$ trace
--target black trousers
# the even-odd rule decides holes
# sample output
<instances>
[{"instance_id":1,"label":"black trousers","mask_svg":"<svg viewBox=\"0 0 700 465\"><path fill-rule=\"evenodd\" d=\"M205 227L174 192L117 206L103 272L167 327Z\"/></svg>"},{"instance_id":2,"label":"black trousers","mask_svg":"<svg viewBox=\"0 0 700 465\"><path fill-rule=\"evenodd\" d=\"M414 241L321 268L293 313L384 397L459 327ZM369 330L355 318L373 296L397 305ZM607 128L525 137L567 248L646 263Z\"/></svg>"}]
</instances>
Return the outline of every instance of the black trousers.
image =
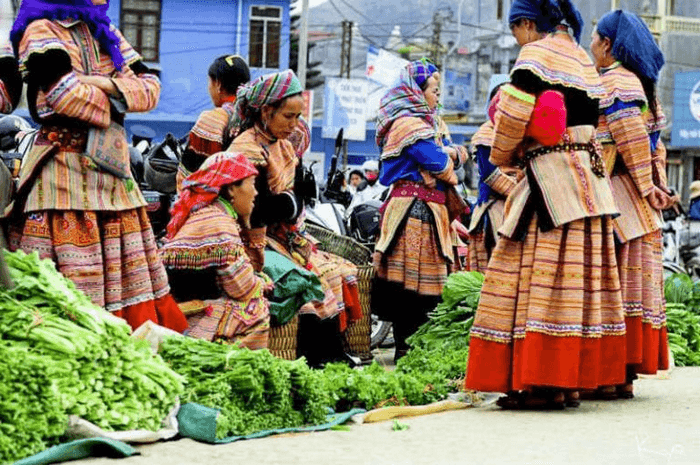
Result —
<instances>
[{"instance_id":1,"label":"black trousers","mask_svg":"<svg viewBox=\"0 0 700 465\"><path fill-rule=\"evenodd\" d=\"M376 277L372 285L372 311L382 320L392 322L396 348L398 352L408 350L406 339L416 332L421 325L428 321L428 313L434 309L441 300L441 296L430 296L418 294L417 292L405 289L403 283L390 282Z\"/></svg>"},{"instance_id":2,"label":"black trousers","mask_svg":"<svg viewBox=\"0 0 700 465\"><path fill-rule=\"evenodd\" d=\"M311 367L319 367L326 363L340 361L344 360L345 354L343 343L343 337L339 329L339 321L337 316L322 320L315 315L309 314L300 314L297 338L297 357L304 356Z\"/></svg>"}]
</instances>

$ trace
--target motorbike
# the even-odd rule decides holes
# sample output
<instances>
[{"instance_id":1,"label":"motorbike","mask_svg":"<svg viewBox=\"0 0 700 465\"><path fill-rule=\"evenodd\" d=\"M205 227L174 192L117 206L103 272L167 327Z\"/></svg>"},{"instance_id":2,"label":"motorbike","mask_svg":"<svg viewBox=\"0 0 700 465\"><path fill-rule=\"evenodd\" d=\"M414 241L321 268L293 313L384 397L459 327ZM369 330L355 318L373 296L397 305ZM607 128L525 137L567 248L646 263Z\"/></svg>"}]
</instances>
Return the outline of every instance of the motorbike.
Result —
<instances>
[{"instance_id":1,"label":"motorbike","mask_svg":"<svg viewBox=\"0 0 700 465\"><path fill-rule=\"evenodd\" d=\"M664 218L665 222L662 230L664 278L674 273L686 273L695 281L700 281L700 221L690 220L679 207L677 211L672 209L664 211Z\"/></svg>"},{"instance_id":2,"label":"motorbike","mask_svg":"<svg viewBox=\"0 0 700 465\"><path fill-rule=\"evenodd\" d=\"M179 163L186 143L186 139L178 139L169 132L163 141L153 144L149 139L133 140L130 149L132 174L141 189L142 194L147 204L146 209L156 239L161 240L165 234L166 227L170 219L170 210L176 198L176 177Z\"/></svg>"}]
</instances>

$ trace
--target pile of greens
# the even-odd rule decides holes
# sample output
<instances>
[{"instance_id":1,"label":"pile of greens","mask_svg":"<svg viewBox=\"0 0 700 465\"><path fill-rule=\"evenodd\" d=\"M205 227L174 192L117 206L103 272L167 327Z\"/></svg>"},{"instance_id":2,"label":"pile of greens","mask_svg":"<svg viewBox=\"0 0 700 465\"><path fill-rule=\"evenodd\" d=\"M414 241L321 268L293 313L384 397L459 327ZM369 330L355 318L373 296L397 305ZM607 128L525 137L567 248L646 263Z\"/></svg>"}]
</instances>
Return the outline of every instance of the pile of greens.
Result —
<instances>
[{"instance_id":1,"label":"pile of greens","mask_svg":"<svg viewBox=\"0 0 700 465\"><path fill-rule=\"evenodd\" d=\"M669 345L673 354L674 362L677 366L700 366L700 283L693 283L692 279L686 274L673 274L665 280L664 290L666 301L666 314Z\"/></svg>"},{"instance_id":2,"label":"pile of greens","mask_svg":"<svg viewBox=\"0 0 700 465\"><path fill-rule=\"evenodd\" d=\"M183 389L183 379L152 353L147 342L131 338L129 325L92 303L85 294L77 290L72 282L61 275L50 260L41 260L36 252L29 255L20 251L4 255L16 287L0 290L0 345L16 354L26 354L28 364L51 366L44 373L45 390L31 390L26 386L35 378L31 374L2 377L2 390L23 393L24 401L19 405L29 416L35 404L42 405L49 389L57 396L56 409L45 409L45 417L55 419L76 415L106 430L159 429L162 421L174 406ZM43 420L35 415L34 433L23 435L27 442L18 439L14 451L22 454L3 456L1 461L16 460L39 448L38 438L50 444L65 431L67 421L51 421L49 427L42 429ZM9 422L3 421L0 429L22 428L21 412L16 412Z\"/></svg>"},{"instance_id":3,"label":"pile of greens","mask_svg":"<svg viewBox=\"0 0 700 465\"><path fill-rule=\"evenodd\" d=\"M336 410L343 410L349 407L359 407L370 409L388 401L399 404L422 405L443 399L459 385L459 381L464 375L468 355L469 333L483 282L483 275L477 272L458 272L450 275L442 293L442 301L429 316L429 321L420 327L416 333L407 340L411 348L405 356L398 361L395 372L388 372L375 362L362 370L354 370L342 364L329 364L323 370L323 380Z\"/></svg>"},{"instance_id":4,"label":"pile of greens","mask_svg":"<svg viewBox=\"0 0 700 465\"><path fill-rule=\"evenodd\" d=\"M222 344L184 337L170 337L161 344L160 354L167 363L187 380L187 386L181 403L192 402L221 410L217 422L217 438L250 434L258 431L325 423L329 403L327 395L321 386L320 373L309 368L304 358L292 361L276 358L267 350L252 351Z\"/></svg>"},{"instance_id":5,"label":"pile of greens","mask_svg":"<svg viewBox=\"0 0 700 465\"><path fill-rule=\"evenodd\" d=\"M0 341L0 380L0 455L0 464L11 463L18 459L41 452L49 446L57 443L67 424L67 416L61 405L61 398L56 379L66 379L71 373L70 367L62 364L54 364L49 358L34 354L29 349L8 344L4 341Z\"/></svg>"}]
</instances>

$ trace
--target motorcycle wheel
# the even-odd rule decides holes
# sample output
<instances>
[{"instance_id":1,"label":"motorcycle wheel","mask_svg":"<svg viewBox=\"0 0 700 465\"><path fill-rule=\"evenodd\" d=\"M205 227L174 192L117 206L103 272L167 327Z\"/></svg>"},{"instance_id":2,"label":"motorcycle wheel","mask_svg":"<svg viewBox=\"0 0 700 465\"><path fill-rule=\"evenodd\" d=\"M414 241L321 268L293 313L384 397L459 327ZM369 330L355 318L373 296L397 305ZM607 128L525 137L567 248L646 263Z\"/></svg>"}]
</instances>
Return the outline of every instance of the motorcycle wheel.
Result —
<instances>
[{"instance_id":1,"label":"motorcycle wheel","mask_svg":"<svg viewBox=\"0 0 700 465\"><path fill-rule=\"evenodd\" d=\"M685 269L679 265L673 262L667 261L663 261L663 271L664 281L673 274L680 273L686 273Z\"/></svg>"},{"instance_id":2,"label":"motorcycle wheel","mask_svg":"<svg viewBox=\"0 0 700 465\"><path fill-rule=\"evenodd\" d=\"M391 322L380 320L374 315L371 315L371 335L370 348L373 349L377 348L382 343L389 333L391 329Z\"/></svg>"}]
</instances>

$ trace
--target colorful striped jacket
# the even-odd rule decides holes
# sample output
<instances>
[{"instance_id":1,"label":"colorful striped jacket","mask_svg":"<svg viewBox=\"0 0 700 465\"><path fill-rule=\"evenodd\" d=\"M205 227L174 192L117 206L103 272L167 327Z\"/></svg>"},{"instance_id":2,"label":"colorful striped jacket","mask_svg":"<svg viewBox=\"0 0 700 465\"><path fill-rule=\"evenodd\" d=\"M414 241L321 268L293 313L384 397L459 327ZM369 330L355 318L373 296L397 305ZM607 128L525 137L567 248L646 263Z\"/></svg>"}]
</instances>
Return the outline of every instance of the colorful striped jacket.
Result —
<instances>
[{"instance_id":1,"label":"colorful striped jacket","mask_svg":"<svg viewBox=\"0 0 700 465\"><path fill-rule=\"evenodd\" d=\"M524 46L511 73L512 83L502 87L494 125L495 134L489 160L496 166L524 165L528 175L519 181L506 202L504 223L499 232L510 238L523 239L530 217L536 212L540 228L545 231L583 218L617 214L608 177L595 174L591 154L584 150L555 150L527 160L524 155L540 146L525 136L536 101L536 92L554 88L564 93L568 111L566 138L571 143L587 144L595 141L595 127L598 103L605 95L600 78L586 52L567 33L557 32ZM523 76L537 84L537 90L517 88ZM585 105L585 109L569 108L573 99Z\"/></svg>"},{"instance_id":2,"label":"colorful striped jacket","mask_svg":"<svg viewBox=\"0 0 700 465\"><path fill-rule=\"evenodd\" d=\"M157 105L160 93L160 81L152 74L135 74L130 66L140 61L140 57L117 30L113 28L121 40L120 48L126 64L121 70L116 70L109 56L101 51L98 42L93 38L87 25L81 21L51 21L42 19L32 22L27 28L19 46L20 69L26 80L28 72L26 64L29 57L53 50L65 52L70 58L72 70L63 76L45 92L38 88L35 104L38 116L43 120L58 115L99 130L107 128L112 121L112 105L106 93L95 87L81 82L79 76L89 74L109 77L121 94L121 100L127 111L136 112L149 111ZM67 140L58 149L56 141L38 139L34 149L25 158L20 178L20 185L32 185L24 206L24 212L54 209L63 210L100 210L119 211L144 206L145 202L133 179L124 179L100 170L82 154L78 135L74 132L76 145ZM56 132L53 127L49 132Z\"/></svg>"},{"instance_id":3,"label":"colorful striped jacket","mask_svg":"<svg viewBox=\"0 0 700 465\"><path fill-rule=\"evenodd\" d=\"M602 71L602 80L608 94L601 102L600 108L601 112L597 136L598 140L603 146L606 168L610 174L615 200L621 213L614 221L614 227L617 238L624 243L660 229L663 224L660 212L654 209L646 198L656 185L665 187L666 182L665 167L665 148L658 138L665 121L660 106L658 112L658 118L654 118L649 109L647 99L641 83L635 74L618 63Z\"/></svg>"}]
</instances>

